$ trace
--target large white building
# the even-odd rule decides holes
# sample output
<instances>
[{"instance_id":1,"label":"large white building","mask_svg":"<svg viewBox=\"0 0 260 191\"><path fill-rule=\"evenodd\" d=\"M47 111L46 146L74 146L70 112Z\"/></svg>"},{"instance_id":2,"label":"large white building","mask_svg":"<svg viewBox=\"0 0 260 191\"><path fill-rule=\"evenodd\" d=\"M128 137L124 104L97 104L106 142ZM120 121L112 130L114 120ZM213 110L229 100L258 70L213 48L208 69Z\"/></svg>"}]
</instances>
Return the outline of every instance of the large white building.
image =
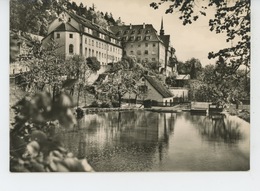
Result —
<instances>
[{"instance_id":1,"label":"large white building","mask_svg":"<svg viewBox=\"0 0 260 191\"><path fill-rule=\"evenodd\" d=\"M122 57L122 48L121 41L107 28L103 28L88 20L74 13L64 10L59 16L59 18L55 19L49 26L47 35L42 41L44 47L47 47L49 43L53 40L58 43L59 48L57 50L58 53L65 56L66 58L75 55L81 55L85 57L96 57L101 65L107 65L108 63L120 61Z\"/></svg>"}]
</instances>

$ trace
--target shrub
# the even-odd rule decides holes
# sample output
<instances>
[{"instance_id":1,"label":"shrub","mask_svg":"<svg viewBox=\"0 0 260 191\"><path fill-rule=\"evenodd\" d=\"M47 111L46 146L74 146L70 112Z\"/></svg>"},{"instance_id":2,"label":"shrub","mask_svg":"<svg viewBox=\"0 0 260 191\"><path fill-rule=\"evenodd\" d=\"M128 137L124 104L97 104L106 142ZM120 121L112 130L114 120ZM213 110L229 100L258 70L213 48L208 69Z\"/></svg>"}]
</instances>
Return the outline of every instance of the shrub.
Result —
<instances>
[{"instance_id":1,"label":"shrub","mask_svg":"<svg viewBox=\"0 0 260 191\"><path fill-rule=\"evenodd\" d=\"M64 148L56 135L51 132L58 127L73 128L76 124L76 120L71 109L75 106L72 103L72 99L66 94L62 93L53 99L48 93L43 92L30 97L31 98L26 97L20 100L13 108L15 111L15 121L10 131L10 171L15 172L63 172L94 171L85 159L79 160Z\"/></svg>"}]
</instances>

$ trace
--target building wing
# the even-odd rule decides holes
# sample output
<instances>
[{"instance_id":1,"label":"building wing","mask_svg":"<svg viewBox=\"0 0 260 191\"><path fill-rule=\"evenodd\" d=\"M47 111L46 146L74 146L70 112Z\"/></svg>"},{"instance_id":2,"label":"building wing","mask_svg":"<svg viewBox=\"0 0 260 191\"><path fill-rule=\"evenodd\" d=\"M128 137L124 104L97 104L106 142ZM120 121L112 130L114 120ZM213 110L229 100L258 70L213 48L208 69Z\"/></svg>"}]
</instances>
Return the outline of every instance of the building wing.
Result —
<instances>
[{"instance_id":1,"label":"building wing","mask_svg":"<svg viewBox=\"0 0 260 191\"><path fill-rule=\"evenodd\" d=\"M150 76L146 75L144 75L145 79L153 86L155 90L157 90L158 93L162 95L163 98L173 97L172 93L155 77Z\"/></svg>"}]
</instances>

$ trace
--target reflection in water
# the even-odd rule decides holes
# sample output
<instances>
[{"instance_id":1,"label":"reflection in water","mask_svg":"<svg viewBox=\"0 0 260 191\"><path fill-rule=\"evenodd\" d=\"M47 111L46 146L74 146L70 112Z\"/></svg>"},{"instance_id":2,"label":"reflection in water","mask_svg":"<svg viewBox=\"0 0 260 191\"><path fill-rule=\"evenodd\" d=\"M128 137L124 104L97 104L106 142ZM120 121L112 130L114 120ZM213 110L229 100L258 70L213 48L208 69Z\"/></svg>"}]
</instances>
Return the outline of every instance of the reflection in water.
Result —
<instances>
[{"instance_id":1,"label":"reflection in water","mask_svg":"<svg viewBox=\"0 0 260 191\"><path fill-rule=\"evenodd\" d=\"M86 157L96 171L157 171L194 170L249 170L249 124L241 125L241 122L235 121L221 115L217 116L191 116L190 113L160 113L144 111L125 111L123 112L111 112L86 115L79 123L79 130L72 132L64 132L63 137L66 147L80 158ZM231 148L226 146L230 144L234 145Z\"/></svg>"},{"instance_id":2,"label":"reflection in water","mask_svg":"<svg viewBox=\"0 0 260 191\"><path fill-rule=\"evenodd\" d=\"M225 117L225 115L219 114L214 114L216 115L211 115L204 118L203 118L199 116L193 116L192 115L191 120L198 129L200 133L203 137L206 137L209 141L220 140L224 140L223 141L228 143L232 143L236 142L242 138L242 133L240 132L239 125L236 121L232 121L228 118Z\"/></svg>"}]
</instances>

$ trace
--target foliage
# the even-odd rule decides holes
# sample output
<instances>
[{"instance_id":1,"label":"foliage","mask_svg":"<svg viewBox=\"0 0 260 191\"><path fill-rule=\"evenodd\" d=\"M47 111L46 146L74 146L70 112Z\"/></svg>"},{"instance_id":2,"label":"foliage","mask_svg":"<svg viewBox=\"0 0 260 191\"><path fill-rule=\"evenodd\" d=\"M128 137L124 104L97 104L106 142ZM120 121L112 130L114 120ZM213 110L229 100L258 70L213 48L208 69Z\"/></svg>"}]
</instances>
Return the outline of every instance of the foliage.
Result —
<instances>
[{"instance_id":1,"label":"foliage","mask_svg":"<svg viewBox=\"0 0 260 191\"><path fill-rule=\"evenodd\" d=\"M191 78L191 79L195 79L200 75L202 68L201 62L197 59L196 58L192 58L184 62L179 61L177 64L177 69L179 74L190 74Z\"/></svg>"},{"instance_id":2,"label":"foliage","mask_svg":"<svg viewBox=\"0 0 260 191\"><path fill-rule=\"evenodd\" d=\"M250 0L238 0L234 1L218 0L207 0L208 3L202 2L199 4L194 0L187 1L185 0L172 1L164 0L160 0L159 3L154 2L149 5L155 9L158 9L161 4L165 3L169 3L169 7L166 9L166 13L171 13L178 12L180 15L179 19L183 20L183 25L190 24L197 20L201 16L206 16L208 8L213 7L216 9L216 12L213 19L209 19L210 30L219 33L223 32L226 34L226 38L227 42L231 41L234 43L231 47L222 49L216 52L210 52L208 56L209 59L218 57L219 61L218 65L222 75L225 76L225 75L234 74L241 65L244 65L250 68L250 4Z\"/></svg>"},{"instance_id":3,"label":"foliage","mask_svg":"<svg viewBox=\"0 0 260 191\"><path fill-rule=\"evenodd\" d=\"M79 106L76 110L76 115L78 120L79 119L83 118L84 114L84 110L82 110Z\"/></svg>"},{"instance_id":4,"label":"foliage","mask_svg":"<svg viewBox=\"0 0 260 191\"><path fill-rule=\"evenodd\" d=\"M96 101L94 101L88 106L91 107L99 107L100 104Z\"/></svg>"},{"instance_id":5,"label":"foliage","mask_svg":"<svg viewBox=\"0 0 260 191\"><path fill-rule=\"evenodd\" d=\"M112 106L113 105L109 102L102 102L100 106L102 108L111 108Z\"/></svg>"},{"instance_id":6,"label":"foliage","mask_svg":"<svg viewBox=\"0 0 260 191\"><path fill-rule=\"evenodd\" d=\"M57 1L35 0L11 0L10 3L10 29L15 30L20 30L24 32L28 32L39 35L43 35L42 36L47 34L48 23L56 18L57 18L57 7L55 3Z\"/></svg>"},{"instance_id":7,"label":"foliage","mask_svg":"<svg viewBox=\"0 0 260 191\"><path fill-rule=\"evenodd\" d=\"M174 87L177 83L176 80L176 75L173 75L166 77L165 82L166 85Z\"/></svg>"},{"instance_id":8,"label":"foliage","mask_svg":"<svg viewBox=\"0 0 260 191\"><path fill-rule=\"evenodd\" d=\"M206 65L202 70L200 77L196 80L192 80L189 82L190 94L191 100L200 101L222 102L223 103L235 103L240 100L249 99L250 97L250 79L246 70L237 70L236 74L227 76L224 78L219 77L216 71L217 66L211 65Z\"/></svg>"},{"instance_id":9,"label":"foliage","mask_svg":"<svg viewBox=\"0 0 260 191\"><path fill-rule=\"evenodd\" d=\"M93 171L86 159L80 160L73 156L73 154L68 152L63 148L59 138L53 135L53 131L58 127L73 128L76 123L76 120L72 110L73 105L72 100L67 94L63 93L57 95L54 100L49 93L44 92L33 95L31 98L26 97L20 100L13 108L16 114L15 121L10 131L10 170L13 172L55 172L84 171Z\"/></svg>"},{"instance_id":10,"label":"foliage","mask_svg":"<svg viewBox=\"0 0 260 191\"><path fill-rule=\"evenodd\" d=\"M99 11L96 11L94 5L88 9L81 2L79 6L74 2L71 2L67 0L10 0L10 29L16 31L20 30L24 32L29 32L38 35L45 36L48 31L48 26L50 22L57 18L62 9L61 7L77 12L75 13L90 20L94 20L96 24L104 27L104 28L110 25L115 25L123 23L118 18L117 23L114 19L112 13L108 14L108 13L105 14Z\"/></svg>"},{"instance_id":11,"label":"foliage","mask_svg":"<svg viewBox=\"0 0 260 191\"><path fill-rule=\"evenodd\" d=\"M86 62L88 66L91 70L95 72L99 70L100 68L100 63L97 59L96 57L88 57L86 60Z\"/></svg>"},{"instance_id":12,"label":"foliage","mask_svg":"<svg viewBox=\"0 0 260 191\"><path fill-rule=\"evenodd\" d=\"M99 94L105 94L106 98L113 102L117 99L119 106L121 106L122 97L127 93L136 93L138 90L137 80L139 80L141 76L140 70L141 72L141 70L135 62L129 57L125 57L120 61L116 63L111 63L111 67L108 73L108 80L97 87L97 92L99 92Z\"/></svg>"}]
</instances>

